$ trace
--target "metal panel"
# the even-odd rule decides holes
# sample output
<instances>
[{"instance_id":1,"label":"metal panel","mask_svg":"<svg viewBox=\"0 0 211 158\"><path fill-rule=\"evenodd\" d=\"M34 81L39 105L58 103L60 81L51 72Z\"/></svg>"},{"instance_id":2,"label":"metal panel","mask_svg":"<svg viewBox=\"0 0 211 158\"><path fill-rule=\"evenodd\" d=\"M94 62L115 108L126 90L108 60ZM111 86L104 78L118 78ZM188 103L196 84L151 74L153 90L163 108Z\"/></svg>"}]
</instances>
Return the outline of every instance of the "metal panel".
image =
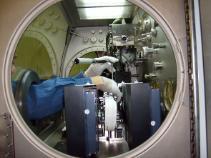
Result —
<instances>
[{"instance_id":1,"label":"metal panel","mask_svg":"<svg viewBox=\"0 0 211 158\"><path fill-rule=\"evenodd\" d=\"M199 0L195 0L190 2L191 6L190 6L192 10L191 21L192 26L190 30L191 35L192 58L193 70L192 74L193 80L194 100L195 120L196 144L197 145L196 150L196 157L200 157L207 158L207 146L206 123L205 102L205 95L204 74L204 67L202 49L202 39L201 32L200 15L199 10L200 12L199 4Z\"/></svg>"},{"instance_id":2,"label":"metal panel","mask_svg":"<svg viewBox=\"0 0 211 158\"><path fill-rule=\"evenodd\" d=\"M85 112L85 121L86 135L86 147L87 147L86 151L86 155L95 154L96 154L99 148L98 145L97 125L97 106L96 89L89 89L89 90L85 92L85 103L86 107Z\"/></svg>"},{"instance_id":3,"label":"metal panel","mask_svg":"<svg viewBox=\"0 0 211 158\"><path fill-rule=\"evenodd\" d=\"M123 24L125 25L119 24L112 24L111 27L113 38L113 45L116 46L125 46L134 45L134 29L135 25L131 24ZM121 36L124 35L124 38Z\"/></svg>"},{"instance_id":4,"label":"metal panel","mask_svg":"<svg viewBox=\"0 0 211 158\"><path fill-rule=\"evenodd\" d=\"M0 115L0 157L10 158L14 158L15 157L15 153L13 136L13 124L11 118L11 116L10 115L5 113L6 114Z\"/></svg>"},{"instance_id":5,"label":"metal panel","mask_svg":"<svg viewBox=\"0 0 211 158\"><path fill-rule=\"evenodd\" d=\"M67 150L69 154L75 156L86 157L97 152L98 148L96 136L97 135L96 128L96 89L93 89L93 87L74 86L70 86L65 88L65 116L67 131ZM80 98L81 99L76 99L76 98Z\"/></svg>"},{"instance_id":6,"label":"metal panel","mask_svg":"<svg viewBox=\"0 0 211 158\"><path fill-rule=\"evenodd\" d=\"M131 149L136 147L145 141L150 137L150 107L149 109L150 102L151 88L150 90L149 84L135 83L137 84L126 84L123 88L125 101L126 120L126 124L127 138L126 138L130 148Z\"/></svg>"},{"instance_id":7,"label":"metal panel","mask_svg":"<svg viewBox=\"0 0 211 158\"><path fill-rule=\"evenodd\" d=\"M26 139L26 135L23 135L20 131L16 125L14 125L14 137L15 153L15 158L46 158L47 156L41 152L40 151L40 150L35 147L35 146L31 144L31 142Z\"/></svg>"},{"instance_id":8,"label":"metal panel","mask_svg":"<svg viewBox=\"0 0 211 158\"><path fill-rule=\"evenodd\" d=\"M153 89L151 90L150 101L150 117L151 121L150 119L151 123L150 121L151 127L151 132L150 132L152 136L156 131L157 131L161 124L161 112L160 97L160 93L159 89Z\"/></svg>"},{"instance_id":9,"label":"metal panel","mask_svg":"<svg viewBox=\"0 0 211 158\"><path fill-rule=\"evenodd\" d=\"M133 84L127 84L123 86L123 90L124 98L125 98L124 103L126 114L126 123L127 139L129 146L131 149L136 147L145 141L152 135L157 131L161 124L161 118L160 97L160 93L158 89L151 89L148 83L135 83Z\"/></svg>"},{"instance_id":10,"label":"metal panel","mask_svg":"<svg viewBox=\"0 0 211 158\"><path fill-rule=\"evenodd\" d=\"M170 158L176 157L185 158L190 157L189 138L190 138L189 131L189 102L188 86L186 54L186 44L184 14L184 0L178 0L173 1L165 0L160 1L156 0L131 0L151 13L155 14L152 9L163 18L163 21L167 22L170 28L174 33L177 42L172 45L178 48L176 55L182 57L177 59L177 64L183 69L177 73L179 74L183 73L182 77L178 77L178 83L185 83L179 85L178 92L175 103L176 107L179 103L179 108L173 109L168 116L164 124L156 136L153 136L151 140L131 152L124 155L124 157L136 157L153 158L151 157L161 158L165 157ZM1 36L0 41L0 75L1 79L0 88L0 100L1 104L0 109L2 113L10 109L11 114L13 117L16 125L15 129L16 157L26 158L31 157L68 157L49 148L38 140L26 127L14 108L15 104L11 99L12 94L9 91L9 79L11 59L10 57L13 53L12 49L15 48L16 43L10 40L13 33L18 28L20 29L14 37L17 40L21 31L30 20L28 19L32 18L42 10L55 2L52 0L42 0L47 3L40 4L41 0L26 1L24 0L2 0L0 7L0 19L1 23L0 32ZM25 23L19 21L24 18L28 21ZM11 46L11 49L7 50L7 46ZM143 5L147 3L150 5ZM205 5L208 7L211 5Z\"/></svg>"},{"instance_id":11,"label":"metal panel","mask_svg":"<svg viewBox=\"0 0 211 158\"><path fill-rule=\"evenodd\" d=\"M205 90L206 108L206 113L207 139L207 145L208 157L210 158L211 156L211 114L211 96L210 98L211 92L211 76L210 72L211 64L211 52L210 54L211 47L211 43L210 45L211 39L211 22L210 13L211 1L207 0L201 0L200 3L201 24L202 36L203 57L204 63ZM204 130L206 129L201 129Z\"/></svg>"}]
</instances>

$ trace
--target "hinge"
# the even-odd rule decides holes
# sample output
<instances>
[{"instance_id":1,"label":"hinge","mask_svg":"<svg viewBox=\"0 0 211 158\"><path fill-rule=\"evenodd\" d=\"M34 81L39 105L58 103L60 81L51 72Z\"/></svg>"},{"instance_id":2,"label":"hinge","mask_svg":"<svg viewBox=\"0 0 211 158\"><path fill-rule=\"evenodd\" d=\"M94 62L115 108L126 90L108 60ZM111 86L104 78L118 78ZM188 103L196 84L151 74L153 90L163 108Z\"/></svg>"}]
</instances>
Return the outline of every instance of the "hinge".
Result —
<instances>
[{"instance_id":1,"label":"hinge","mask_svg":"<svg viewBox=\"0 0 211 158\"><path fill-rule=\"evenodd\" d=\"M11 116L9 114L5 113L4 114L0 114L0 158L14 158L15 156L14 152L15 152L14 148L14 144L13 129L13 123L11 119Z\"/></svg>"}]
</instances>

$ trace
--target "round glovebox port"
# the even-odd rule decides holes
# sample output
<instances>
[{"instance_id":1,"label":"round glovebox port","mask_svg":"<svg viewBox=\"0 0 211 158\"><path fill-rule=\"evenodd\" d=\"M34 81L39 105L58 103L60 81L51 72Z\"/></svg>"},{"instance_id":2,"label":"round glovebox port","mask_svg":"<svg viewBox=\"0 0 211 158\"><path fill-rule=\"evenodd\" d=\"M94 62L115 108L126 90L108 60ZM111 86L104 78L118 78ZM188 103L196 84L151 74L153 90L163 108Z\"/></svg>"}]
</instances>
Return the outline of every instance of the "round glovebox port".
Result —
<instances>
[{"instance_id":1,"label":"round glovebox port","mask_svg":"<svg viewBox=\"0 0 211 158\"><path fill-rule=\"evenodd\" d=\"M177 51L175 39L168 26L156 12L145 4L136 5L127 1L118 1L114 3L109 0L102 4L98 1L84 0L74 1L64 0L54 4L46 3L41 4L32 10L32 14L27 16L14 36L8 51L8 56L6 67L11 69L11 82L4 82L13 89L7 89L8 94L12 100L9 108L15 120L23 135L30 139L32 144L40 144L41 151L46 152L53 156L63 154L79 157L111 157L120 155L127 156L139 154L158 140L170 124L179 106L178 98L183 86L182 60ZM100 82L93 82L97 75ZM115 87L122 93L116 93ZM115 63L109 58L116 58ZM109 82L105 82L102 78L106 78ZM8 79L10 73L5 73ZM57 151L51 151L49 147ZM104 89L98 88L103 85Z\"/></svg>"}]
</instances>

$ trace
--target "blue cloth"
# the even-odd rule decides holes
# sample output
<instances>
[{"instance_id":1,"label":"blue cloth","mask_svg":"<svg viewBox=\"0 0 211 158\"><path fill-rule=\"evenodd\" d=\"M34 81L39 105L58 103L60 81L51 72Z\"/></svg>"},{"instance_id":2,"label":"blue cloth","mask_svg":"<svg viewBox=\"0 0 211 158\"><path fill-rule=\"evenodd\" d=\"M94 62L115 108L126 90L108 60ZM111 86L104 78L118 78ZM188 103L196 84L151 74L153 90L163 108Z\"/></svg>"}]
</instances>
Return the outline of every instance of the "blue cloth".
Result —
<instances>
[{"instance_id":1,"label":"blue cloth","mask_svg":"<svg viewBox=\"0 0 211 158\"><path fill-rule=\"evenodd\" d=\"M41 82L42 83L32 85L29 90L26 103L26 114L29 120L38 120L55 113L59 111L63 108L64 102L64 87L70 85L83 85L88 83L92 83L91 79L87 77L85 77L81 72L80 74L74 77L65 78L57 77Z\"/></svg>"},{"instance_id":2,"label":"blue cloth","mask_svg":"<svg viewBox=\"0 0 211 158\"><path fill-rule=\"evenodd\" d=\"M13 81L11 82L12 84L12 89L14 95L15 93L15 92L17 85L17 81Z\"/></svg>"}]
</instances>

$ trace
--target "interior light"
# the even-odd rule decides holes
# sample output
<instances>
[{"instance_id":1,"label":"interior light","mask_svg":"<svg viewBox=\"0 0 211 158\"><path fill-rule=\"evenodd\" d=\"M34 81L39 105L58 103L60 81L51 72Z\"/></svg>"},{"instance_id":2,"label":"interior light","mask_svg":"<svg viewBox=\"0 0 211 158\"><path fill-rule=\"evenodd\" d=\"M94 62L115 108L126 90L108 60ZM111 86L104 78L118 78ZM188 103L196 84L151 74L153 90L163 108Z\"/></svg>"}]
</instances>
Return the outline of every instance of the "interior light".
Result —
<instances>
[{"instance_id":1,"label":"interior light","mask_svg":"<svg viewBox=\"0 0 211 158\"><path fill-rule=\"evenodd\" d=\"M126 5L130 5L129 1L128 3L127 0L75 0L76 6L79 7L89 7L104 6L115 6Z\"/></svg>"},{"instance_id":2,"label":"interior light","mask_svg":"<svg viewBox=\"0 0 211 158\"><path fill-rule=\"evenodd\" d=\"M105 7L89 8L78 8L79 15L81 20L90 19L108 19L125 18L129 18L132 10L132 7L128 6L124 6L126 7Z\"/></svg>"}]
</instances>

